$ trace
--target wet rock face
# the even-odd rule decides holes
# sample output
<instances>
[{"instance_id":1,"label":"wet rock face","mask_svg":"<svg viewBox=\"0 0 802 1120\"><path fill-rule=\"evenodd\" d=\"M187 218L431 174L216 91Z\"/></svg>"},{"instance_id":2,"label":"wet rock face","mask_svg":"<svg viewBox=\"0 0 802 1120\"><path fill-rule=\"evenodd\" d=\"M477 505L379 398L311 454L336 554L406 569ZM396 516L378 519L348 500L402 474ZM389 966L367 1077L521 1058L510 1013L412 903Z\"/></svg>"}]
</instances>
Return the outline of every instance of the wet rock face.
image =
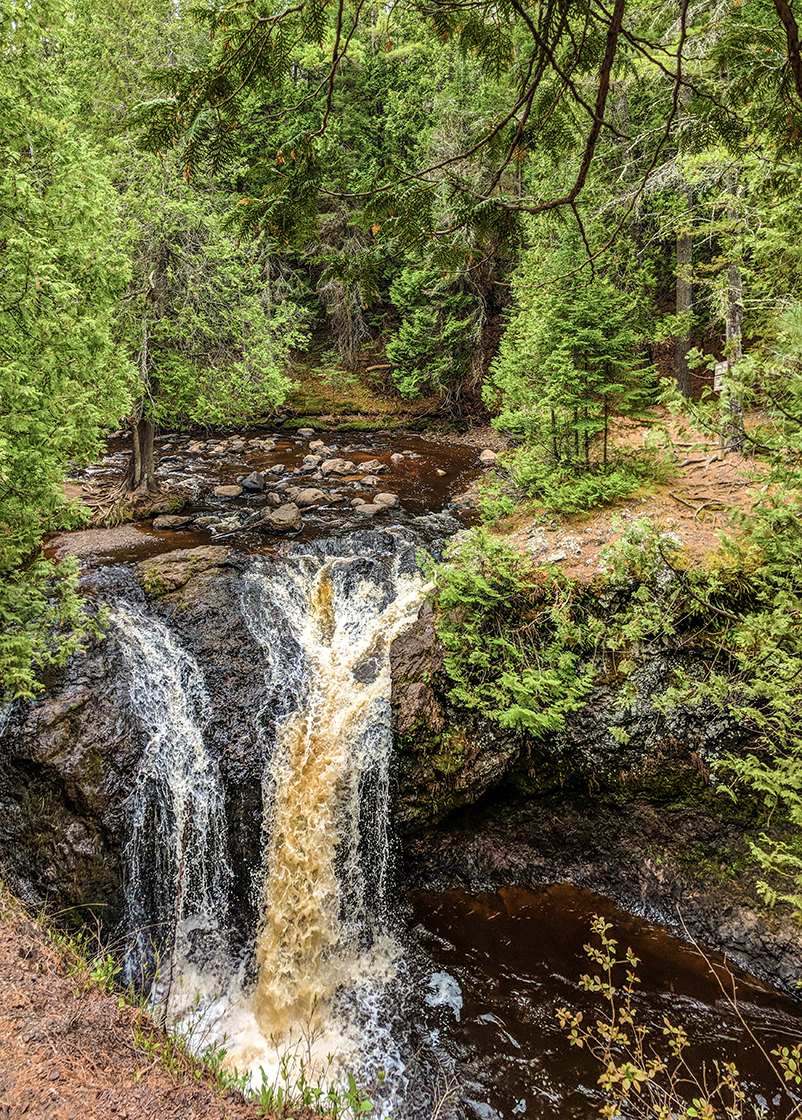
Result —
<instances>
[{"instance_id":1,"label":"wet rock face","mask_svg":"<svg viewBox=\"0 0 802 1120\"><path fill-rule=\"evenodd\" d=\"M113 637L72 659L66 670L41 699L15 705L0 737L0 847L3 878L24 901L37 905L50 899L61 908L98 906L97 915L114 923L122 911L119 857L124 837L123 804L138 757L137 745L123 727L120 715L124 702L118 686L119 652Z\"/></svg>"},{"instance_id":2,"label":"wet rock face","mask_svg":"<svg viewBox=\"0 0 802 1120\"><path fill-rule=\"evenodd\" d=\"M443 668L442 648L436 640L433 609L425 603L415 624L392 644L390 657L393 686L393 724L398 750L395 814L398 827L403 831L412 831L428 823L441 819L454 810L473 803L503 778L513 762L521 753L523 738L475 714L454 709L444 697L446 682Z\"/></svg>"},{"instance_id":3,"label":"wet rock face","mask_svg":"<svg viewBox=\"0 0 802 1120\"><path fill-rule=\"evenodd\" d=\"M81 918L96 906L98 915L110 927L121 918L123 909L121 854L128 835L129 798L136 770L149 734L133 715L125 668L113 623L105 639L75 657L42 697L30 703L16 703L0 735L0 872L13 891L34 905L49 899L57 908L78 907ZM203 727L204 741L218 759L226 787L233 902L244 929L254 920L255 877L261 870L261 823L265 736L263 732L261 652L243 620L240 600L243 572L250 561L226 548L181 551L207 554L194 564L177 553L159 557L158 569L144 566L138 577L157 586L146 609L167 622L178 643L194 657L202 669L209 702ZM109 596L113 603L126 603L125 595L142 602L143 592L129 574L115 568L123 584Z\"/></svg>"}]
</instances>

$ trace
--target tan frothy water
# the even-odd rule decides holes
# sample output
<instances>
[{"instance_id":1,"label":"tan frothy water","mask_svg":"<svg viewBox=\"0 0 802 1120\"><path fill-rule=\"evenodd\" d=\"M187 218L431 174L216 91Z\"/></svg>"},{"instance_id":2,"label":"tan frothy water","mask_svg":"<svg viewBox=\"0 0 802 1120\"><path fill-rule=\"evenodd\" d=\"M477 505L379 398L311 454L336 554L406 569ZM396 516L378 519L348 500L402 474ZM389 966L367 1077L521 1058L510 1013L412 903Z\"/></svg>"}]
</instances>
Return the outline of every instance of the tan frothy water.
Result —
<instances>
[{"instance_id":1,"label":"tan frothy water","mask_svg":"<svg viewBox=\"0 0 802 1120\"><path fill-rule=\"evenodd\" d=\"M385 886L387 855L388 765L391 742L389 723L390 672L389 647L394 638L415 618L424 592L420 576L395 576L395 597L388 604L382 586L369 578L350 580L346 567L357 561L354 557L324 560L316 571L297 571L304 595L287 595L283 606L308 665L308 692L305 707L287 718L278 731L270 776L274 795L268 815L266 871L261 928L257 944L259 975L252 1006L264 1035L279 1038L308 1023L314 1010L316 1022L325 1022L327 1004L337 989L358 985L370 973L391 975L394 952L393 940L373 918ZM366 781L373 784L369 794L379 802L380 836L360 837L360 799ZM376 849L371 880L367 880L360 856L368 842Z\"/></svg>"}]
</instances>

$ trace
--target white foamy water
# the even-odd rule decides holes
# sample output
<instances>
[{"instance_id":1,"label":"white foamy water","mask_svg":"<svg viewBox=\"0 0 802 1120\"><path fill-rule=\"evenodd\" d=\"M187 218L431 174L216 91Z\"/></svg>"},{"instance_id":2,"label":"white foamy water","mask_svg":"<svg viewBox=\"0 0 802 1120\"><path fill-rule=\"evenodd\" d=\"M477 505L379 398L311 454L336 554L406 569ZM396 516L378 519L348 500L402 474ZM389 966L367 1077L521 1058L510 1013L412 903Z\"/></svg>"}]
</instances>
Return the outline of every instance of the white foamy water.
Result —
<instances>
[{"instance_id":1,"label":"white foamy water","mask_svg":"<svg viewBox=\"0 0 802 1120\"><path fill-rule=\"evenodd\" d=\"M125 892L126 975L129 980L152 974L156 966L155 946L174 945L173 964L186 937L217 932L225 923L229 877L224 791L217 763L206 748L201 728L208 702L203 675L195 659L178 645L166 624L130 606L117 609L111 617L120 636L133 721L146 739L128 802L130 835L123 853Z\"/></svg>"}]
</instances>

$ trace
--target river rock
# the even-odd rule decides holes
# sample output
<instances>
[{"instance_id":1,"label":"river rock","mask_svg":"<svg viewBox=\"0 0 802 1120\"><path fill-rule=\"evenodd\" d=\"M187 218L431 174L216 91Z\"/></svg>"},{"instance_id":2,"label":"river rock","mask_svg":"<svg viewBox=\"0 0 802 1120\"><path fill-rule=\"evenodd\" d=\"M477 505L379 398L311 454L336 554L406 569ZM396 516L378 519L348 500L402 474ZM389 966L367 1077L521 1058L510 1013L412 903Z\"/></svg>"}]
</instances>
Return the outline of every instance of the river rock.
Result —
<instances>
[{"instance_id":1,"label":"river rock","mask_svg":"<svg viewBox=\"0 0 802 1120\"><path fill-rule=\"evenodd\" d=\"M193 521L193 515L173 514L167 514L156 517L153 522L154 529L161 530L176 530L183 529Z\"/></svg>"},{"instance_id":2,"label":"river rock","mask_svg":"<svg viewBox=\"0 0 802 1120\"><path fill-rule=\"evenodd\" d=\"M356 512L361 516L368 517L372 517L378 514L386 511L387 507L382 505L378 505L373 503L365 503L364 502L354 507Z\"/></svg>"},{"instance_id":3,"label":"river rock","mask_svg":"<svg viewBox=\"0 0 802 1120\"><path fill-rule=\"evenodd\" d=\"M379 481L377 477L369 474L363 477L360 481L362 486L372 487L378 485Z\"/></svg>"},{"instance_id":4,"label":"river rock","mask_svg":"<svg viewBox=\"0 0 802 1120\"><path fill-rule=\"evenodd\" d=\"M309 487L301 490L293 499L300 508L309 508L326 502L327 498L326 494L319 488Z\"/></svg>"},{"instance_id":5,"label":"river rock","mask_svg":"<svg viewBox=\"0 0 802 1120\"><path fill-rule=\"evenodd\" d=\"M245 480L243 480L243 486L233 484L227 485L221 485L214 488L213 493L216 497L231 498L239 497L243 492L243 488Z\"/></svg>"},{"instance_id":6,"label":"river rock","mask_svg":"<svg viewBox=\"0 0 802 1120\"><path fill-rule=\"evenodd\" d=\"M389 471L389 467L377 459L372 459L360 464L360 469L373 474L377 474Z\"/></svg>"},{"instance_id":7,"label":"river rock","mask_svg":"<svg viewBox=\"0 0 802 1120\"><path fill-rule=\"evenodd\" d=\"M305 439L309 439L315 435L315 432L313 428L305 427L297 430L297 435L301 438Z\"/></svg>"},{"instance_id":8,"label":"river rock","mask_svg":"<svg viewBox=\"0 0 802 1120\"><path fill-rule=\"evenodd\" d=\"M273 475L280 475L284 473L286 469L285 465L281 463L276 463L269 467L265 473Z\"/></svg>"},{"instance_id":9,"label":"river rock","mask_svg":"<svg viewBox=\"0 0 802 1120\"><path fill-rule=\"evenodd\" d=\"M321 451L325 448L325 444L323 440L318 439L309 443L309 447L311 452Z\"/></svg>"},{"instance_id":10,"label":"river rock","mask_svg":"<svg viewBox=\"0 0 802 1120\"><path fill-rule=\"evenodd\" d=\"M391 454L390 458L392 463L396 464L396 465L403 461L404 457L405 457L403 453L396 452L396 453Z\"/></svg>"},{"instance_id":11,"label":"river rock","mask_svg":"<svg viewBox=\"0 0 802 1120\"><path fill-rule=\"evenodd\" d=\"M264 476L261 472L255 471L242 479L242 487L247 490L257 492L265 491L266 486L266 481Z\"/></svg>"},{"instance_id":12,"label":"river rock","mask_svg":"<svg viewBox=\"0 0 802 1120\"><path fill-rule=\"evenodd\" d=\"M266 499L268 503L272 506L277 507L282 504L282 497L276 491L272 491L267 494Z\"/></svg>"},{"instance_id":13,"label":"river rock","mask_svg":"<svg viewBox=\"0 0 802 1120\"><path fill-rule=\"evenodd\" d=\"M227 565L231 556L231 548L219 545L208 545L190 549L175 550L143 561L137 565L143 587L150 595L161 595L182 587L192 577L213 568L219 568Z\"/></svg>"},{"instance_id":14,"label":"river rock","mask_svg":"<svg viewBox=\"0 0 802 1120\"><path fill-rule=\"evenodd\" d=\"M479 456L480 461L487 464L494 463L497 458L497 453L490 449L484 449Z\"/></svg>"},{"instance_id":15,"label":"river rock","mask_svg":"<svg viewBox=\"0 0 802 1120\"><path fill-rule=\"evenodd\" d=\"M352 474L356 472L356 467L353 462L339 458L334 458L323 461L320 465L320 472L324 478L332 474L342 476Z\"/></svg>"},{"instance_id":16,"label":"river rock","mask_svg":"<svg viewBox=\"0 0 802 1120\"><path fill-rule=\"evenodd\" d=\"M318 455L308 455L303 458L302 467L304 469L311 470L317 467L322 461L322 457Z\"/></svg>"},{"instance_id":17,"label":"river rock","mask_svg":"<svg viewBox=\"0 0 802 1120\"><path fill-rule=\"evenodd\" d=\"M389 492L377 493L373 498L373 503L388 508L396 508L399 504L399 499L397 494Z\"/></svg>"},{"instance_id":18,"label":"river rock","mask_svg":"<svg viewBox=\"0 0 802 1120\"><path fill-rule=\"evenodd\" d=\"M277 532L286 532L297 531L302 528L302 520L299 508L295 503L289 502L281 505L273 512L267 514L259 526Z\"/></svg>"}]
</instances>

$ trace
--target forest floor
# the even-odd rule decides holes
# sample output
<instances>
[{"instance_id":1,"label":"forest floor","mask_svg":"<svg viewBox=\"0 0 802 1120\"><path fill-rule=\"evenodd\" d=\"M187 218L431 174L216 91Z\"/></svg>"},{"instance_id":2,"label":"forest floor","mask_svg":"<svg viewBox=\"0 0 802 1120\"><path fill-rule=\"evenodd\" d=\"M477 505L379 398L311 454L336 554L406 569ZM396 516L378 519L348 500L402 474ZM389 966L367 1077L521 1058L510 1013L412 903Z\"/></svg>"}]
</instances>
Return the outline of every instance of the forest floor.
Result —
<instances>
[{"instance_id":1,"label":"forest floor","mask_svg":"<svg viewBox=\"0 0 802 1120\"><path fill-rule=\"evenodd\" d=\"M86 961L67 945L60 944L10 896L0 888L0 1120L109 1120L219 1120L224 1117L253 1118L266 1114L235 1091L218 1090L210 1077L157 1029L146 1013L95 982Z\"/></svg>"},{"instance_id":2,"label":"forest floor","mask_svg":"<svg viewBox=\"0 0 802 1120\"><path fill-rule=\"evenodd\" d=\"M668 479L644 485L643 490L627 499L595 510L546 517L527 507L499 526L512 544L544 554L544 533L552 556L567 575L587 583L598 573L601 549L617 540L629 523L643 517L679 537L693 563L701 563L719 548L721 534L734 530L740 514L748 514L765 490L765 467L750 454L723 452L704 433L695 431L662 410L654 409L654 419L670 438L663 453ZM615 434L616 443L632 449L633 455L642 452L649 431L640 424L620 424ZM747 417L747 428L761 422L761 416Z\"/></svg>"}]
</instances>

